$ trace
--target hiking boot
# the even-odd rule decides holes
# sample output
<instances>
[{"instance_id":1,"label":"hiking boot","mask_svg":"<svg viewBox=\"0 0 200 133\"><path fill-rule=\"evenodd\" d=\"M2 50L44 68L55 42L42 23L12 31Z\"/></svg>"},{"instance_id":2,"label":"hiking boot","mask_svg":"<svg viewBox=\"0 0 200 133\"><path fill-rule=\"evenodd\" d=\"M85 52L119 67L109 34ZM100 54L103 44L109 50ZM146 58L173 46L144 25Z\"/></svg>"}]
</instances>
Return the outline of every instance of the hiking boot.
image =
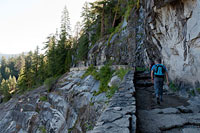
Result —
<instances>
[{"instance_id":1,"label":"hiking boot","mask_svg":"<svg viewBox=\"0 0 200 133\"><path fill-rule=\"evenodd\" d=\"M160 104L160 101L158 97L157 98L157 104L161 105Z\"/></svg>"},{"instance_id":2,"label":"hiking boot","mask_svg":"<svg viewBox=\"0 0 200 133\"><path fill-rule=\"evenodd\" d=\"M164 97L160 96L160 101L163 102L163 98Z\"/></svg>"}]
</instances>

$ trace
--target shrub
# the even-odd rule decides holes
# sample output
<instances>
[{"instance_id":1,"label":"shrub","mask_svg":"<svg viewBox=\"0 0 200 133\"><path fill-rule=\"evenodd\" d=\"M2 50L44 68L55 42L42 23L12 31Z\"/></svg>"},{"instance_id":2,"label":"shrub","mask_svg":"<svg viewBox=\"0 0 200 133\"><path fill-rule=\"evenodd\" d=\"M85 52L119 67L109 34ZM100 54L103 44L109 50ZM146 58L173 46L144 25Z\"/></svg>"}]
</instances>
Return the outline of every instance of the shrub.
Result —
<instances>
[{"instance_id":1,"label":"shrub","mask_svg":"<svg viewBox=\"0 0 200 133\"><path fill-rule=\"evenodd\" d=\"M109 87L108 91L106 93L106 97L110 98L108 99L112 98L112 97L119 88L117 87L119 86L111 86L113 87Z\"/></svg>"},{"instance_id":2,"label":"shrub","mask_svg":"<svg viewBox=\"0 0 200 133\"><path fill-rule=\"evenodd\" d=\"M97 72L95 67L93 66L95 65L90 65L92 66L89 66L85 73L82 75L81 79L82 79L90 75L94 76L95 77Z\"/></svg>"},{"instance_id":3,"label":"shrub","mask_svg":"<svg viewBox=\"0 0 200 133\"><path fill-rule=\"evenodd\" d=\"M41 96L40 99L40 101L47 101L47 96Z\"/></svg>"},{"instance_id":4,"label":"shrub","mask_svg":"<svg viewBox=\"0 0 200 133\"><path fill-rule=\"evenodd\" d=\"M47 79L46 79L44 83L44 84L47 88L49 92L50 92L53 87L56 83L59 77L51 77Z\"/></svg>"},{"instance_id":5,"label":"shrub","mask_svg":"<svg viewBox=\"0 0 200 133\"><path fill-rule=\"evenodd\" d=\"M42 126L38 129L40 129L41 133L46 133L47 132L45 127L43 126Z\"/></svg>"},{"instance_id":6,"label":"shrub","mask_svg":"<svg viewBox=\"0 0 200 133\"><path fill-rule=\"evenodd\" d=\"M117 33L121 32L123 29L124 28L121 28L123 24L123 22L121 22L118 26L113 29L113 31L109 37L108 42L107 44L110 45L110 42L113 36Z\"/></svg>"},{"instance_id":7,"label":"shrub","mask_svg":"<svg viewBox=\"0 0 200 133\"><path fill-rule=\"evenodd\" d=\"M91 123L87 121L84 123L84 129L85 127L86 131L89 131L93 129L94 128L92 123Z\"/></svg>"},{"instance_id":8,"label":"shrub","mask_svg":"<svg viewBox=\"0 0 200 133\"><path fill-rule=\"evenodd\" d=\"M196 89L199 94L200 92L200 88L198 88Z\"/></svg>"},{"instance_id":9,"label":"shrub","mask_svg":"<svg viewBox=\"0 0 200 133\"><path fill-rule=\"evenodd\" d=\"M136 71L145 71L146 69L147 68L141 67L136 67Z\"/></svg>"},{"instance_id":10,"label":"shrub","mask_svg":"<svg viewBox=\"0 0 200 133\"><path fill-rule=\"evenodd\" d=\"M122 81L125 75L126 75L129 70L129 69L120 68L116 73L120 78Z\"/></svg>"},{"instance_id":11,"label":"shrub","mask_svg":"<svg viewBox=\"0 0 200 133\"><path fill-rule=\"evenodd\" d=\"M193 96L195 96L195 90L193 89L191 90L189 90L189 94Z\"/></svg>"},{"instance_id":12,"label":"shrub","mask_svg":"<svg viewBox=\"0 0 200 133\"><path fill-rule=\"evenodd\" d=\"M108 89L109 88L108 85L109 82L112 77L112 75L114 72L114 70L111 70L110 65L111 64L107 64L101 68L99 72L95 75L95 79L99 80L100 82L99 93L98 91L99 94L103 92L106 92Z\"/></svg>"},{"instance_id":13,"label":"shrub","mask_svg":"<svg viewBox=\"0 0 200 133\"><path fill-rule=\"evenodd\" d=\"M169 86L172 90L172 91L177 92L179 89L175 84L171 82Z\"/></svg>"},{"instance_id":14,"label":"shrub","mask_svg":"<svg viewBox=\"0 0 200 133\"><path fill-rule=\"evenodd\" d=\"M84 78L88 76L88 75L92 75L95 79L100 81L100 85L99 90L98 92L94 92L93 95L98 95L103 92L105 92L109 89L108 84L108 83L112 77L112 75L114 72L114 70L111 70L110 65L112 63L109 63L107 64L100 69L98 73L96 69L93 65L90 66L81 78L83 79Z\"/></svg>"}]
</instances>

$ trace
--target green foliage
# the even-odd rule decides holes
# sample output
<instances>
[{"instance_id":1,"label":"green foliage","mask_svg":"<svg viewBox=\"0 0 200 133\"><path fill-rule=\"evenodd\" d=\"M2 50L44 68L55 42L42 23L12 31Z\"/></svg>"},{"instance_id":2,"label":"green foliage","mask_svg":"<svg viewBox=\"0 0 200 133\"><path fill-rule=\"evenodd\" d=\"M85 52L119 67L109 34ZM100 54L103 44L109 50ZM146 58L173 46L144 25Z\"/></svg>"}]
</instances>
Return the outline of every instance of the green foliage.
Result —
<instances>
[{"instance_id":1,"label":"green foliage","mask_svg":"<svg viewBox=\"0 0 200 133\"><path fill-rule=\"evenodd\" d=\"M47 96L41 96L40 99L40 101L48 101Z\"/></svg>"},{"instance_id":2,"label":"green foliage","mask_svg":"<svg viewBox=\"0 0 200 133\"><path fill-rule=\"evenodd\" d=\"M196 88L197 92L200 93L200 88Z\"/></svg>"},{"instance_id":3,"label":"green foliage","mask_svg":"<svg viewBox=\"0 0 200 133\"><path fill-rule=\"evenodd\" d=\"M46 128L43 126L42 126L38 129L40 129L41 133L47 133Z\"/></svg>"},{"instance_id":4,"label":"green foliage","mask_svg":"<svg viewBox=\"0 0 200 133\"><path fill-rule=\"evenodd\" d=\"M110 42L113 36L117 33L121 32L123 29L121 28L123 23L122 22L114 29L114 33L113 31L109 37L108 41L108 45L110 45Z\"/></svg>"},{"instance_id":5,"label":"green foliage","mask_svg":"<svg viewBox=\"0 0 200 133\"><path fill-rule=\"evenodd\" d=\"M112 96L116 93L114 92L118 91L119 87L118 89L118 86L112 86L111 88L110 86L106 93L106 97L110 98L108 99L112 98Z\"/></svg>"},{"instance_id":6,"label":"green foliage","mask_svg":"<svg viewBox=\"0 0 200 133\"><path fill-rule=\"evenodd\" d=\"M108 29L108 33L111 34L116 31L114 30L117 28L112 27Z\"/></svg>"},{"instance_id":7,"label":"green foliage","mask_svg":"<svg viewBox=\"0 0 200 133\"><path fill-rule=\"evenodd\" d=\"M121 69L117 70L116 74L120 77L120 78L122 81L125 75L126 75L129 70L130 69L119 68Z\"/></svg>"},{"instance_id":8,"label":"green foliage","mask_svg":"<svg viewBox=\"0 0 200 133\"><path fill-rule=\"evenodd\" d=\"M146 68L142 67L136 67L136 71L146 71Z\"/></svg>"},{"instance_id":9,"label":"green foliage","mask_svg":"<svg viewBox=\"0 0 200 133\"><path fill-rule=\"evenodd\" d=\"M171 82L169 86L172 90L172 91L177 92L179 90L180 90L175 84Z\"/></svg>"},{"instance_id":10,"label":"green foliage","mask_svg":"<svg viewBox=\"0 0 200 133\"><path fill-rule=\"evenodd\" d=\"M78 60L86 60L87 59L87 55L89 48L88 50L88 45L89 41L87 35L88 34L85 34L81 36L79 40L78 45L79 47L77 49L78 53L77 56Z\"/></svg>"},{"instance_id":11,"label":"green foliage","mask_svg":"<svg viewBox=\"0 0 200 133\"><path fill-rule=\"evenodd\" d=\"M69 131L67 132L72 133L75 128L76 125L78 120L76 120L74 126L71 128L67 130Z\"/></svg>"},{"instance_id":12,"label":"green foliage","mask_svg":"<svg viewBox=\"0 0 200 133\"><path fill-rule=\"evenodd\" d=\"M128 5L127 4L127 8L124 16L127 21L128 21L128 19L131 13L131 11L135 5L135 2L134 1L130 1Z\"/></svg>"},{"instance_id":13,"label":"green foliage","mask_svg":"<svg viewBox=\"0 0 200 133\"><path fill-rule=\"evenodd\" d=\"M195 90L193 89L191 90L189 90L189 94L193 96L197 95L195 94Z\"/></svg>"},{"instance_id":14,"label":"green foliage","mask_svg":"<svg viewBox=\"0 0 200 133\"><path fill-rule=\"evenodd\" d=\"M84 74L83 74L81 78L83 79L84 78L90 75L94 76L95 77L96 77L97 71L95 67L93 66L95 65L91 65L91 67L90 65Z\"/></svg>"},{"instance_id":15,"label":"green foliage","mask_svg":"<svg viewBox=\"0 0 200 133\"><path fill-rule=\"evenodd\" d=\"M48 40L45 44L44 51L45 49L45 55L39 54L39 50L38 46L34 52L34 53L30 51L25 57L24 55L24 63L19 70L19 77L17 83L18 88L20 93L24 93L25 92L33 89L41 85L45 80L46 79L45 83L48 89L50 90L53 85L55 84L56 78L49 78L52 77L56 77L68 71L71 66L72 58L72 53L71 42L72 44L70 33L71 30L70 27L69 15L66 7L65 6L62 16L61 27L61 31L59 34L51 35L47 38ZM6 70L9 71L9 69Z\"/></svg>"},{"instance_id":16,"label":"green foliage","mask_svg":"<svg viewBox=\"0 0 200 133\"><path fill-rule=\"evenodd\" d=\"M106 64L106 65L102 67L99 71L100 72L96 72L95 75L92 75L96 78L95 79L100 81L100 85L99 90L98 92L94 92L94 95L99 95L100 93L109 91L110 87L108 85L109 82L112 77L112 74L116 71L112 70L111 71L110 64ZM111 91L110 93L112 93Z\"/></svg>"},{"instance_id":17,"label":"green foliage","mask_svg":"<svg viewBox=\"0 0 200 133\"><path fill-rule=\"evenodd\" d=\"M47 88L49 92L50 92L52 88L56 83L59 77L60 76L56 77L51 77L46 79L44 83L44 84Z\"/></svg>"},{"instance_id":18,"label":"green foliage","mask_svg":"<svg viewBox=\"0 0 200 133\"><path fill-rule=\"evenodd\" d=\"M105 64L107 65L103 66L95 77L95 79L99 80L100 82L99 93L104 92L105 92L109 89L108 84L111 78L112 78L112 74L114 73L114 70L111 70L110 65L111 64Z\"/></svg>"},{"instance_id":19,"label":"green foliage","mask_svg":"<svg viewBox=\"0 0 200 133\"><path fill-rule=\"evenodd\" d=\"M11 95L9 91L9 85L8 81L3 79L1 83L0 90L4 96L3 101L3 102L7 102L11 97Z\"/></svg>"},{"instance_id":20,"label":"green foliage","mask_svg":"<svg viewBox=\"0 0 200 133\"><path fill-rule=\"evenodd\" d=\"M138 10L140 6L140 0L137 0L136 4L137 8Z\"/></svg>"},{"instance_id":21,"label":"green foliage","mask_svg":"<svg viewBox=\"0 0 200 133\"><path fill-rule=\"evenodd\" d=\"M101 69L97 72L96 68L92 65L90 66L81 78L84 78L88 76L89 75L95 76L94 77L95 79L100 81L100 85L99 90L98 92L94 92L94 95L98 95L103 92L107 92L110 88L108 85L109 82L112 77L112 74L116 71L112 70L111 71L110 64L106 64L105 66L101 67ZM109 92L109 95L113 92L112 90L111 92ZM113 91L113 88L111 88L112 89Z\"/></svg>"},{"instance_id":22,"label":"green foliage","mask_svg":"<svg viewBox=\"0 0 200 133\"><path fill-rule=\"evenodd\" d=\"M87 121L84 123L84 129L85 127L86 131L89 131L93 129L94 128L92 123L91 123Z\"/></svg>"}]
</instances>

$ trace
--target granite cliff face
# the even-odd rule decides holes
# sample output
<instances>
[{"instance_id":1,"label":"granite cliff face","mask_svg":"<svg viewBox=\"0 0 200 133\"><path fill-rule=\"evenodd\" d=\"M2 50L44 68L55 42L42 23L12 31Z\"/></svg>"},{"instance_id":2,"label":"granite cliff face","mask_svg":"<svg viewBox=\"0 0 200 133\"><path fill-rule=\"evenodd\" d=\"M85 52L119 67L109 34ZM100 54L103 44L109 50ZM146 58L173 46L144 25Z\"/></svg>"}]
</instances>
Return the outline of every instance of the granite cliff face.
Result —
<instances>
[{"instance_id":1,"label":"granite cliff face","mask_svg":"<svg viewBox=\"0 0 200 133\"><path fill-rule=\"evenodd\" d=\"M161 56L165 65L167 66L171 80L176 82L180 88L192 88L190 87L199 88L200 86L200 59L199 61L200 55L200 0L143 0L143 7L145 14L145 22L146 44L146 49L148 58L152 58L157 56Z\"/></svg>"},{"instance_id":2,"label":"granite cliff face","mask_svg":"<svg viewBox=\"0 0 200 133\"><path fill-rule=\"evenodd\" d=\"M140 0L140 5L141 5L139 9L135 8L132 9L129 17L122 22L121 29L116 33L101 40L99 40L89 52L88 57L88 65L92 64L99 65L105 64L108 60L112 60L116 64L124 64L134 66L143 66L143 67L148 65L149 60L153 60L158 57L162 58L164 64L167 66L171 80L181 88L200 88L200 59L199 61L200 55L200 0Z\"/></svg>"}]
</instances>

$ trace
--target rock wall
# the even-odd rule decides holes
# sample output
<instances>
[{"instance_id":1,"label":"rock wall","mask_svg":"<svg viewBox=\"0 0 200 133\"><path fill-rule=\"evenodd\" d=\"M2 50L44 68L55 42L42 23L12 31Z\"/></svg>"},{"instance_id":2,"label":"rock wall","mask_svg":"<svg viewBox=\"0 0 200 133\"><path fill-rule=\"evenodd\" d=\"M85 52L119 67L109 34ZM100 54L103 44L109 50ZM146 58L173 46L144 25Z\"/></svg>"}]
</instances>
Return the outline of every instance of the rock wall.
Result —
<instances>
[{"instance_id":1,"label":"rock wall","mask_svg":"<svg viewBox=\"0 0 200 133\"><path fill-rule=\"evenodd\" d=\"M88 132L89 133L135 133L136 131L136 114L135 116L136 110L136 103L134 95L135 93L135 88L133 83L134 71L131 71L124 77L123 81L120 86L120 90L116 93L115 94L110 101L110 103L109 105L101 115L98 120L93 130Z\"/></svg>"},{"instance_id":2,"label":"rock wall","mask_svg":"<svg viewBox=\"0 0 200 133\"><path fill-rule=\"evenodd\" d=\"M165 65L167 66L171 80L176 81L180 88L189 88L193 87L197 88L200 87L200 59L199 61L200 55L200 0L143 0L142 2L145 13L145 27L146 41L145 43L146 47L145 51L148 58L153 59L157 57L161 56Z\"/></svg>"},{"instance_id":3,"label":"rock wall","mask_svg":"<svg viewBox=\"0 0 200 133\"><path fill-rule=\"evenodd\" d=\"M137 21L138 13L136 13L137 9L133 8L131 11L129 19L127 20L124 18L122 22L121 26L117 32L111 36L106 36L102 39L95 43L95 44L90 50L88 54L88 61L87 63L88 65L93 64L96 66L105 64L106 63L109 61L113 61L113 64L118 65L128 65L133 66L135 63L135 52L133 51L136 51L136 37Z\"/></svg>"}]
</instances>

